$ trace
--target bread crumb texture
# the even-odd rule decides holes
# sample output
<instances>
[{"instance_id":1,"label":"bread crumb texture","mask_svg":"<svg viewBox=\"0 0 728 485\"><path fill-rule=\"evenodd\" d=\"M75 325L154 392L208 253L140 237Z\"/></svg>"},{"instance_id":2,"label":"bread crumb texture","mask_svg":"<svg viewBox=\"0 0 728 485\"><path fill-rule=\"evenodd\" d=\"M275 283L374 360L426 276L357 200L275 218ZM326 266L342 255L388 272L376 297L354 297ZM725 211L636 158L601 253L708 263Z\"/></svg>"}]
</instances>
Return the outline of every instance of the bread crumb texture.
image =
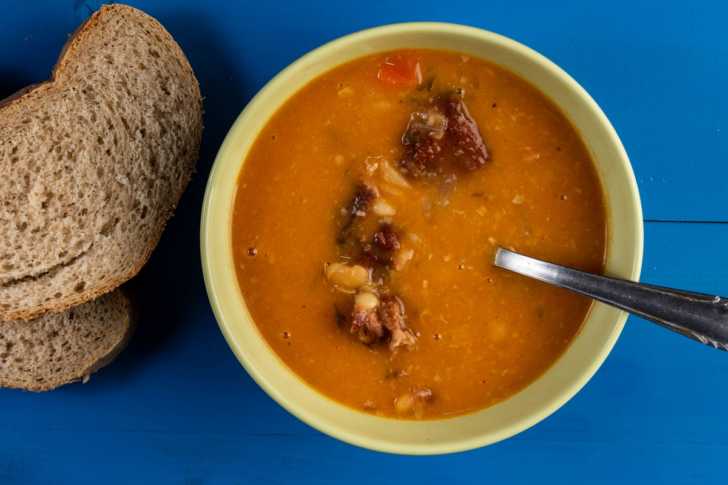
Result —
<instances>
[{"instance_id":1,"label":"bread crumb texture","mask_svg":"<svg viewBox=\"0 0 728 485\"><path fill-rule=\"evenodd\" d=\"M133 329L130 303L119 289L92 301L59 313L45 315L36 319L27 321L22 320L3 322L0 334L0 386L18 388L35 391L49 390L73 381L87 380L91 373L110 362L125 346Z\"/></svg>"},{"instance_id":2,"label":"bread crumb texture","mask_svg":"<svg viewBox=\"0 0 728 485\"><path fill-rule=\"evenodd\" d=\"M28 319L53 311L61 311L112 290L138 272L155 246L195 167L202 130L202 102L198 83L183 52L170 35L155 19L136 9L121 5L102 6L72 37L60 57L52 79L0 104L0 290L0 320ZM42 351L60 350L55 346Z\"/></svg>"}]
</instances>

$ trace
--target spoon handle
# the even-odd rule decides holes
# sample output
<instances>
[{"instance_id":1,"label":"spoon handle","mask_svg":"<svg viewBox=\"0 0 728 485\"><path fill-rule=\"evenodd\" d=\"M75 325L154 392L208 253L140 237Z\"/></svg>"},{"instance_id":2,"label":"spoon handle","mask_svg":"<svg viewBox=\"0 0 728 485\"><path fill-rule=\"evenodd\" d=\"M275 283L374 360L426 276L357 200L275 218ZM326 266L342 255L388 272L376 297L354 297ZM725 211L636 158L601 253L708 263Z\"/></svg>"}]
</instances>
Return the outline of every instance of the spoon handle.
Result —
<instances>
[{"instance_id":1,"label":"spoon handle","mask_svg":"<svg viewBox=\"0 0 728 485\"><path fill-rule=\"evenodd\" d=\"M678 290L592 274L529 257L503 248L497 248L494 265L499 267L586 295L594 299L650 320L669 329L721 350L728 351L728 298Z\"/></svg>"}]
</instances>

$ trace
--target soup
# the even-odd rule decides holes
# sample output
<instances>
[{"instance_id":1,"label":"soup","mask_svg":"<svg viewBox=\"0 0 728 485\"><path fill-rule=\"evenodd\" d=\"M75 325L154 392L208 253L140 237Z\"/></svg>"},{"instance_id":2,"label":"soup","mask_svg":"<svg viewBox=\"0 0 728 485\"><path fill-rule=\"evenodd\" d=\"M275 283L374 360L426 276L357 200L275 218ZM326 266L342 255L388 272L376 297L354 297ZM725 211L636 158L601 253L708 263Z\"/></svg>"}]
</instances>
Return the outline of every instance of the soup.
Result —
<instances>
[{"instance_id":1,"label":"soup","mask_svg":"<svg viewBox=\"0 0 728 485\"><path fill-rule=\"evenodd\" d=\"M606 218L602 192L592 161L577 132L554 104L524 80L486 61L452 52L408 49L359 58L319 76L288 100L266 124L249 152L239 179L232 224L234 258L240 288L257 327L277 355L310 386L338 401L368 413L405 419L434 419L470 412L506 399L539 377L564 352L584 321L591 304L586 298L490 266L498 245L592 272L602 272L605 258Z\"/></svg>"}]
</instances>

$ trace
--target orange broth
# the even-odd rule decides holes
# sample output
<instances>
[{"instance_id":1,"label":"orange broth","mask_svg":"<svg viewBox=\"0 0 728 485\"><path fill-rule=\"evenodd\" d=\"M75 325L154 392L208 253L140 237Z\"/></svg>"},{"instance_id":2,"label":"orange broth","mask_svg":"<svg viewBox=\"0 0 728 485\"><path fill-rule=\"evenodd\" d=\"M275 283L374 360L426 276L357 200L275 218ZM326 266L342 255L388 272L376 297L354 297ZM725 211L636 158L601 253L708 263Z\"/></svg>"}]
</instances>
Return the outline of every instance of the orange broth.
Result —
<instances>
[{"instance_id":1,"label":"orange broth","mask_svg":"<svg viewBox=\"0 0 728 485\"><path fill-rule=\"evenodd\" d=\"M605 261L606 215L600 184L591 157L574 128L554 104L526 81L489 62L451 52L431 50L410 50L366 56L338 67L311 81L276 112L254 142L239 178L233 220L233 248L239 284L256 326L279 357L313 388L348 406L383 416L433 419L470 412L504 400L537 379L567 349L591 307L588 299L491 267L495 247L500 244L537 257L599 273ZM363 345L337 319L336 303L343 297L324 277L324 264L342 258L336 236L344 209L358 180L370 178L376 182L377 165L386 162L395 168L402 153L402 134L412 110L411 100L424 90L463 88L464 101L488 148L490 158L482 169L458 174L454 181L407 179L411 187L385 196L397 213L391 218L404 233L402 246L412 250L412 259L400 270L391 272L388 285L406 304L407 324L418 337L413 347L391 351L386 344ZM397 84L382 78L381 63L397 54L417 61L417 82ZM402 413L395 404L402 395L420 388L432 389L432 399L412 413Z\"/></svg>"}]
</instances>

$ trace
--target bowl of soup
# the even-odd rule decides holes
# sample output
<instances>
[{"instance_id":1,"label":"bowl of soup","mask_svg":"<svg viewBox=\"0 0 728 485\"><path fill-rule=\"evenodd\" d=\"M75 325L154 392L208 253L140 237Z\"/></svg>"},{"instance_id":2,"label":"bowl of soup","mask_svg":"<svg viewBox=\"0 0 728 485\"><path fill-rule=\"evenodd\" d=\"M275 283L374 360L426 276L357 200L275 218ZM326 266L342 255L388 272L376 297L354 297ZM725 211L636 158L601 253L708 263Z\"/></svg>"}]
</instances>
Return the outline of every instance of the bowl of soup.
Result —
<instances>
[{"instance_id":1,"label":"bowl of soup","mask_svg":"<svg viewBox=\"0 0 728 485\"><path fill-rule=\"evenodd\" d=\"M516 434L550 415L581 389L605 359L620 334L627 315L573 293L491 267L498 245L584 270L637 280L641 268L643 231L639 194L628 158L612 126L592 98L560 68L531 49L502 36L470 27L436 23L411 23L374 28L335 40L300 58L270 81L245 108L225 138L209 177L202 217L201 239L204 276L212 308L226 340L248 373L275 401L308 424L343 441L381 451L410 454L448 453L487 445Z\"/></svg>"}]
</instances>

